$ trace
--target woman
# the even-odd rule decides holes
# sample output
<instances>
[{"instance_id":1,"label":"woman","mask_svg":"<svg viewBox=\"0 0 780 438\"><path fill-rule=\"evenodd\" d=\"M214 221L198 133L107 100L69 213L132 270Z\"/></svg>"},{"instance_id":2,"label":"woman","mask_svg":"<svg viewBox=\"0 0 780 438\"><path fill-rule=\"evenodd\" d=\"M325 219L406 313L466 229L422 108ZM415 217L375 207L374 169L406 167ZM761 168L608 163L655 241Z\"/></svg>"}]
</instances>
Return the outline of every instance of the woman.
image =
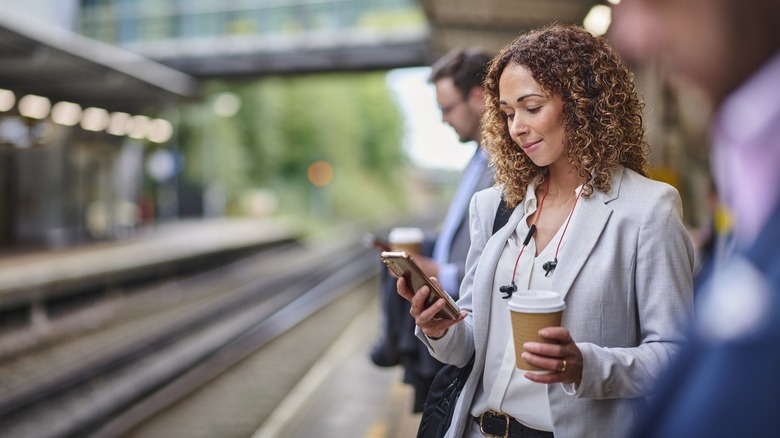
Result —
<instances>
[{"instance_id":1,"label":"woman","mask_svg":"<svg viewBox=\"0 0 780 438\"><path fill-rule=\"evenodd\" d=\"M626 437L656 380L684 340L683 329L692 312L693 247L682 223L681 202L676 189L645 177L647 151L640 104L629 69L605 40L574 26L552 25L520 36L499 52L492 61L485 83L486 102L483 131L500 190L490 189L475 194L470 206L471 249L467 258L467 274L461 286L461 319L456 321L433 318L444 303L440 300L425 310L426 286L415 292L408 289L402 278L398 282L399 293L411 302L418 335L438 360L463 367L475 354L474 368L458 401L447 437L503 436L508 424L508 436ZM563 295L566 305L561 326L541 328L539 335L552 343L526 342L522 356L528 362L552 372L543 375L515 369L509 314L500 290L550 289ZM493 219L502 197L514 210L506 226L491 236Z\"/></svg>"}]
</instances>

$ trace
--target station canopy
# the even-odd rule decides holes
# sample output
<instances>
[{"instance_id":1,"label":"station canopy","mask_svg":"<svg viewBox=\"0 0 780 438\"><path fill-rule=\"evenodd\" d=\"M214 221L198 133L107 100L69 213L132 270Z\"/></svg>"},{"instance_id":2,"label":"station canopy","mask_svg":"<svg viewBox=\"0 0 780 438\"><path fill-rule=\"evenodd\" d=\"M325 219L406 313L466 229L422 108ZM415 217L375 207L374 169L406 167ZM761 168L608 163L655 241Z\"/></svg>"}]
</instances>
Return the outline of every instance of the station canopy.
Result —
<instances>
[{"instance_id":1,"label":"station canopy","mask_svg":"<svg viewBox=\"0 0 780 438\"><path fill-rule=\"evenodd\" d=\"M488 52L495 52L523 32L554 22L565 24L581 24L593 5L605 4L602 0L481 0L477 2L470 0L420 0L431 27L430 40L433 52L440 54L454 48L479 47Z\"/></svg>"},{"instance_id":2,"label":"station canopy","mask_svg":"<svg viewBox=\"0 0 780 438\"><path fill-rule=\"evenodd\" d=\"M82 36L69 31L51 26L3 11L0 15L0 88L11 90L19 97L26 94L34 94L46 97L52 101L69 101L85 107L93 106L112 111L140 112L148 108L163 108L181 100L195 97L197 90L197 82L193 77L135 54Z\"/></svg>"}]
</instances>

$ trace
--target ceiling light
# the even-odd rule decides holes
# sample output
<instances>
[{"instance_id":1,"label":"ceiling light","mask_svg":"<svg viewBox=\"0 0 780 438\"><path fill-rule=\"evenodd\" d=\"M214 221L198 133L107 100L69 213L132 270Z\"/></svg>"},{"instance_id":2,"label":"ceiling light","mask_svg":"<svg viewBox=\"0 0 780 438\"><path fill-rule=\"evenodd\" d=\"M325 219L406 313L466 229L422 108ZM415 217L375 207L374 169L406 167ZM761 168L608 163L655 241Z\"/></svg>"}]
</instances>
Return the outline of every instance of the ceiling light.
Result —
<instances>
[{"instance_id":1,"label":"ceiling light","mask_svg":"<svg viewBox=\"0 0 780 438\"><path fill-rule=\"evenodd\" d=\"M82 107L75 103L64 101L56 103L52 108L51 115L52 122L66 126L75 126L80 120Z\"/></svg>"},{"instance_id":2,"label":"ceiling light","mask_svg":"<svg viewBox=\"0 0 780 438\"><path fill-rule=\"evenodd\" d=\"M84 110L80 124L83 129L96 132L104 130L108 125L110 117L108 113L105 109L94 107L89 107Z\"/></svg>"},{"instance_id":3,"label":"ceiling light","mask_svg":"<svg viewBox=\"0 0 780 438\"><path fill-rule=\"evenodd\" d=\"M604 5L595 5L590 9L583 22L584 28L596 35L605 35L611 23L611 7Z\"/></svg>"},{"instance_id":4,"label":"ceiling light","mask_svg":"<svg viewBox=\"0 0 780 438\"><path fill-rule=\"evenodd\" d=\"M8 111L12 108L15 103L16 98L14 93L12 91L4 89L0 89L0 111L4 112Z\"/></svg>"},{"instance_id":5,"label":"ceiling light","mask_svg":"<svg viewBox=\"0 0 780 438\"><path fill-rule=\"evenodd\" d=\"M110 116L109 126L105 129L107 133L118 136L123 136L127 134L131 125L132 127L130 114L123 112L114 112Z\"/></svg>"},{"instance_id":6,"label":"ceiling light","mask_svg":"<svg viewBox=\"0 0 780 438\"><path fill-rule=\"evenodd\" d=\"M173 133L173 128L172 124L168 121L163 119L154 119L151 124L147 138L151 141L157 143L164 143L168 141L171 137Z\"/></svg>"},{"instance_id":7,"label":"ceiling light","mask_svg":"<svg viewBox=\"0 0 780 438\"><path fill-rule=\"evenodd\" d=\"M23 97L19 100L18 109L19 107L19 113L23 116L35 119L43 119L48 115L51 108L51 104L48 98L31 94Z\"/></svg>"},{"instance_id":8,"label":"ceiling light","mask_svg":"<svg viewBox=\"0 0 780 438\"><path fill-rule=\"evenodd\" d=\"M132 117L132 127L130 130L128 135L132 138L137 139L141 139L145 137L150 121L148 117L141 115L137 115Z\"/></svg>"}]
</instances>

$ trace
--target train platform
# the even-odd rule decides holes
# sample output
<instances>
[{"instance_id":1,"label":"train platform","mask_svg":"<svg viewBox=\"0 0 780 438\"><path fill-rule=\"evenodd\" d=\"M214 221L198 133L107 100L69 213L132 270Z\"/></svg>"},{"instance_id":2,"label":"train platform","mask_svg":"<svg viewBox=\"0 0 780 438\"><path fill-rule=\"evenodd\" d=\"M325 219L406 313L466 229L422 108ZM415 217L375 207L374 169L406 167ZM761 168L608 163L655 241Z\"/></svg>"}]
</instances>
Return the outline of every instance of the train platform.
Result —
<instances>
[{"instance_id":1,"label":"train platform","mask_svg":"<svg viewBox=\"0 0 780 438\"><path fill-rule=\"evenodd\" d=\"M24 306L37 305L69 295L76 289L85 289L93 287L110 287L112 283L157 275L175 271L210 258L239 253L266 245L280 244L298 238L299 233L293 223L277 219L221 218L220 219L179 221L155 226L141 230L132 238L81 245L64 249L32 251L0 257L0 310Z\"/></svg>"},{"instance_id":2,"label":"train platform","mask_svg":"<svg viewBox=\"0 0 780 438\"><path fill-rule=\"evenodd\" d=\"M402 383L402 367L381 368L373 364L368 356L374 341L378 338L379 322L379 303L375 300L364 311L358 314L342 334L258 430L253 434L251 438L302 438L307 437L334 438L406 438L416 436L420 414L412 414L413 387Z\"/></svg>"},{"instance_id":3,"label":"train platform","mask_svg":"<svg viewBox=\"0 0 780 438\"><path fill-rule=\"evenodd\" d=\"M383 368L375 366L369 358L370 349L379 335L379 307L375 282L368 281L357 288L358 293L366 299L351 300L353 311L337 310L345 328L334 332L335 342L322 343L322 352L312 356L313 366L303 369L293 389L281 394L282 402L269 406L272 414L241 433L227 436L262 438L320 437L395 438L416 436L420 416L411 412L413 392L411 387L403 383L401 367ZM295 229L284 223L232 219L173 224L148 231L134 239L0 258L0 309L25 300L32 304L36 299L59 296L63 283L101 278L135 269L155 269L176 259L180 263L199 255L207 255L295 238ZM0 337L0 350L9 351L52 341L48 336L68 334L70 319L43 319L47 329L40 332L41 316L34 308L30 313L34 330ZM153 426L132 436L148 437L173 436L167 431L161 432ZM267 365L252 373L251 380L258 380L258 374L270 375ZM268 388L255 389L255 396L262 399ZM209 411L216 409L212 398L207 404ZM119 320L115 311L105 318ZM339 242L345 240L337 229L336 234ZM108 334L109 330L101 329L96 334ZM124 310L130 312L135 308L131 306ZM89 345L101 345L92 340Z\"/></svg>"},{"instance_id":4,"label":"train platform","mask_svg":"<svg viewBox=\"0 0 780 438\"><path fill-rule=\"evenodd\" d=\"M90 325L98 324L113 317L113 313L104 311L106 307L113 309L119 286L196 271L220 262L240 257L266 247L282 245L300 238L300 227L290 220L246 218L216 218L185 220L158 224L139 230L134 236L119 240L95 242L56 250L31 250L15 253L7 253L0 257L0 357L84 330L82 319L90 314ZM77 313L71 302L82 303L91 302L95 305Z\"/></svg>"},{"instance_id":5,"label":"train platform","mask_svg":"<svg viewBox=\"0 0 780 438\"><path fill-rule=\"evenodd\" d=\"M296 234L294 225L275 219L221 219L180 221L161 224L141 230L133 237L121 240L87 244L59 250L43 250L14 255L6 255L0 259L0 303L3 303L11 290L38 288L64 282L161 265L169 262L276 242L293 238Z\"/></svg>"}]
</instances>

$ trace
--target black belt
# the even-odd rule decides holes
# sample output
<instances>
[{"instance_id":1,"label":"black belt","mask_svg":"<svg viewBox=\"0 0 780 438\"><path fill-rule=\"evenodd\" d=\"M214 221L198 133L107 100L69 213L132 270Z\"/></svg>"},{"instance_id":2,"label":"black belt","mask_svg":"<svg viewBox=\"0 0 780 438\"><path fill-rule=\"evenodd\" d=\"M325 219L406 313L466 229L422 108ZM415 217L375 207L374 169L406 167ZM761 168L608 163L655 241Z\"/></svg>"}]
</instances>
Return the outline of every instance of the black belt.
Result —
<instances>
[{"instance_id":1,"label":"black belt","mask_svg":"<svg viewBox=\"0 0 780 438\"><path fill-rule=\"evenodd\" d=\"M524 425L505 413L492 411L488 411L473 419L479 424L481 433L487 437L500 438L554 438L553 432L542 431L530 428Z\"/></svg>"}]
</instances>

